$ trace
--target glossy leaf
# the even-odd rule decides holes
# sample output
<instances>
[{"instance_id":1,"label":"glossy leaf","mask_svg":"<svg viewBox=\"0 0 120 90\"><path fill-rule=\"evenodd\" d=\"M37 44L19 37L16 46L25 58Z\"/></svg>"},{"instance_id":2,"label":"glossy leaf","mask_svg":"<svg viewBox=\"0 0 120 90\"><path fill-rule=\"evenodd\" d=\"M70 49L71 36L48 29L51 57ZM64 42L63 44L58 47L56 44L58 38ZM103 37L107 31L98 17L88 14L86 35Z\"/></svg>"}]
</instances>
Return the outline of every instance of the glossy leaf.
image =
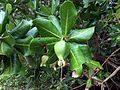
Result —
<instances>
[{"instance_id":1,"label":"glossy leaf","mask_svg":"<svg viewBox=\"0 0 120 90\"><path fill-rule=\"evenodd\" d=\"M96 70L97 68L102 69L103 69L103 68L99 62L91 60L90 59L87 63L86 61L86 64L89 68L90 69Z\"/></svg>"},{"instance_id":2,"label":"glossy leaf","mask_svg":"<svg viewBox=\"0 0 120 90\"><path fill-rule=\"evenodd\" d=\"M83 65L86 61L85 57L84 57L82 52L77 44L69 44L70 46L71 57L70 66L71 70L75 70L77 75L81 75L83 67L82 68L82 63Z\"/></svg>"},{"instance_id":3,"label":"glossy leaf","mask_svg":"<svg viewBox=\"0 0 120 90\"><path fill-rule=\"evenodd\" d=\"M119 43L120 43L120 37L119 35L116 39L116 42Z\"/></svg>"},{"instance_id":4,"label":"glossy leaf","mask_svg":"<svg viewBox=\"0 0 120 90\"><path fill-rule=\"evenodd\" d=\"M29 30L25 36L28 36L26 37L31 36L36 37L38 34L38 29L35 27L34 27L30 30Z\"/></svg>"},{"instance_id":5,"label":"glossy leaf","mask_svg":"<svg viewBox=\"0 0 120 90\"><path fill-rule=\"evenodd\" d=\"M60 2L60 0L52 0L52 14L55 14L57 10L57 8Z\"/></svg>"},{"instance_id":6,"label":"glossy leaf","mask_svg":"<svg viewBox=\"0 0 120 90\"><path fill-rule=\"evenodd\" d=\"M65 1L60 8L60 14L61 24L62 32L64 36L69 34L71 29L74 27L76 21L77 15L77 11L74 5L71 1Z\"/></svg>"},{"instance_id":7,"label":"glossy leaf","mask_svg":"<svg viewBox=\"0 0 120 90\"><path fill-rule=\"evenodd\" d=\"M94 27L89 28L80 30L74 30L70 33L69 37L69 41L80 41L81 42L89 40L92 36L94 32Z\"/></svg>"},{"instance_id":8,"label":"glossy leaf","mask_svg":"<svg viewBox=\"0 0 120 90\"><path fill-rule=\"evenodd\" d=\"M7 32L5 32L2 39L4 42L11 46L14 46L15 44L15 40L13 36Z\"/></svg>"},{"instance_id":9,"label":"glossy leaf","mask_svg":"<svg viewBox=\"0 0 120 90\"><path fill-rule=\"evenodd\" d=\"M10 74L10 75L18 73L21 69L22 64L21 63L19 60L18 56L15 52L12 56L12 57L9 58L9 65L3 75Z\"/></svg>"},{"instance_id":10,"label":"glossy leaf","mask_svg":"<svg viewBox=\"0 0 120 90\"><path fill-rule=\"evenodd\" d=\"M52 14L52 11L50 7L40 4L41 11L43 14L50 15Z\"/></svg>"},{"instance_id":11,"label":"glossy leaf","mask_svg":"<svg viewBox=\"0 0 120 90\"><path fill-rule=\"evenodd\" d=\"M45 36L50 37L54 37L52 36L60 38L62 37L62 35L53 23L49 20L41 18L38 18L34 20L33 23L38 29L39 32L41 36L43 36L47 37Z\"/></svg>"},{"instance_id":12,"label":"glossy leaf","mask_svg":"<svg viewBox=\"0 0 120 90\"><path fill-rule=\"evenodd\" d=\"M13 49L7 44L3 42L1 44L1 51L2 55L7 55L8 57L12 55L13 53Z\"/></svg>"},{"instance_id":13,"label":"glossy leaf","mask_svg":"<svg viewBox=\"0 0 120 90\"><path fill-rule=\"evenodd\" d=\"M90 79L87 80L86 88L90 88L92 85L92 80Z\"/></svg>"},{"instance_id":14,"label":"glossy leaf","mask_svg":"<svg viewBox=\"0 0 120 90\"><path fill-rule=\"evenodd\" d=\"M33 54L32 53L29 49L29 47L30 43L33 38L34 37L31 36L27 37L23 39L18 39L17 38L15 47L21 52L22 52L23 55L26 56Z\"/></svg>"},{"instance_id":15,"label":"glossy leaf","mask_svg":"<svg viewBox=\"0 0 120 90\"><path fill-rule=\"evenodd\" d=\"M2 26L2 29L0 31L0 35L6 30L5 27L8 22L9 19L8 10L6 6L6 11L4 12L5 11L0 11L0 24L2 24L1 28Z\"/></svg>"},{"instance_id":16,"label":"glossy leaf","mask_svg":"<svg viewBox=\"0 0 120 90\"><path fill-rule=\"evenodd\" d=\"M28 7L31 9L33 10L31 11L35 11L39 9L38 8L39 0L30 0L28 4L27 2Z\"/></svg>"},{"instance_id":17,"label":"glossy leaf","mask_svg":"<svg viewBox=\"0 0 120 90\"><path fill-rule=\"evenodd\" d=\"M50 14L49 19L56 27L59 31L61 33L62 33L61 28L60 22L59 21L55 16L51 15Z\"/></svg>"},{"instance_id":18,"label":"glossy leaf","mask_svg":"<svg viewBox=\"0 0 120 90\"><path fill-rule=\"evenodd\" d=\"M20 38L24 36L29 30L31 25L31 21L22 20L24 21L20 21L22 22L10 32L15 38Z\"/></svg>"},{"instance_id":19,"label":"glossy leaf","mask_svg":"<svg viewBox=\"0 0 120 90\"><path fill-rule=\"evenodd\" d=\"M22 64L21 63L19 60L19 58L17 54L15 53L14 52L12 59L11 57L11 62L12 62L10 66L11 71L10 69L10 71L14 73L18 73L21 69Z\"/></svg>"},{"instance_id":20,"label":"glossy leaf","mask_svg":"<svg viewBox=\"0 0 120 90\"><path fill-rule=\"evenodd\" d=\"M40 37L36 38L35 38L31 41L30 46L30 50L37 53L41 53L42 54L41 52L45 52L43 48L44 45L48 45L46 46L50 45L54 45L57 41L61 40L60 39L53 37L43 37L39 38Z\"/></svg>"},{"instance_id":21,"label":"glossy leaf","mask_svg":"<svg viewBox=\"0 0 120 90\"><path fill-rule=\"evenodd\" d=\"M92 59L92 55L89 47L87 46L89 45L83 44L78 44L80 49L81 49L81 50L83 54L86 59L87 60L91 60Z\"/></svg>"}]
</instances>

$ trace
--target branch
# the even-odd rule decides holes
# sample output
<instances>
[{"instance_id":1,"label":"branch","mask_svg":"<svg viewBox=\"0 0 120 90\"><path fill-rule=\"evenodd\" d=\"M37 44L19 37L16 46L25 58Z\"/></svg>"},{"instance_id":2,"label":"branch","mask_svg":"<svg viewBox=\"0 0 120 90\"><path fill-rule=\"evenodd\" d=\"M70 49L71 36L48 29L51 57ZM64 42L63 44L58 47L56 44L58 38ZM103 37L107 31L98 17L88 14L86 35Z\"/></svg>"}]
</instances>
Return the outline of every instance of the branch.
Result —
<instances>
[{"instance_id":1,"label":"branch","mask_svg":"<svg viewBox=\"0 0 120 90\"><path fill-rule=\"evenodd\" d=\"M76 90L76 89L81 87L87 83L84 83L80 85L72 89L72 90Z\"/></svg>"},{"instance_id":2,"label":"branch","mask_svg":"<svg viewBox=\"0 0 120 90\"><path fill-rule=\"evenodd\" d=\"M101 84L102 84L112 77L120 70L120 65L113 73L104 80Z\"/></svg>"},{"instance_id":3,"label":"branch","mask_svg":"<svg viewBox=\"0 0 120 90\"><path fill-rule=\"evenodd\" d=\"M113 52L104 62L102 65L103 66L108 60L109 59L113 56L114 56L115 53L120 50L120 48L119 48Z\"/></svg>"},{"instance_id":4,"label":"branch","mask_svg":"<svg viewBox=\"0 0 120 90\"><path fill-rule=\"evenodd\" d=\"M27 11L32 15L33 15L31 11L20 1L22 0L18 0Z\"/></svg>"},{"instance_id":5,"label":"branch","mask_svg":"<svg viewBox=\"0 0 120 90\"><path fill-rule=\"evenodd\" d=\"M119 48L113 52L104 62L102 65L102 66L113 56L114 56L115 53L120 50L120 48ZM91 78L97 74L100 70L100 68L98 71L91 76Z\"/></svg>"},{"instance_id":6,"label":"branch","mask_svg":"<svg viewBox=\"0 0 120 90\"><path fill-rule=\"evenodd\" d=\"M115 15L114 15L119 23L120 23L120 22L119 18Z\"/></svg>"}]
</instances>

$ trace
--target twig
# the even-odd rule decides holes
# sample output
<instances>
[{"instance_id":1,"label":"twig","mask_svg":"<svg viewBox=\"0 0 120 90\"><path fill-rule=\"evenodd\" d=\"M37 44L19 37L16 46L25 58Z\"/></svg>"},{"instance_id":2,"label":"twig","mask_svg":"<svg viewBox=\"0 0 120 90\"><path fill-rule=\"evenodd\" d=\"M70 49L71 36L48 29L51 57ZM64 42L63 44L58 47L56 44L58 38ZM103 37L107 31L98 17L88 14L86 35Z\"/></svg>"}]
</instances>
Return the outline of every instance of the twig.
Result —
<instances>
[{"instance_id":1,"label":"twig","mask_svg":"<svg viewBox=\"0 0 120 90\"><path fill-rule=\"evenodd\" d=\"M104 80L101 84L102 84L112 77L120 70L120 65L113 73Z\"/></svg>"},{"instance_id":2,"label":"twig","mask_svg":"<svg viewBox=\"0 0 120 90\"><path fill-rule=\"evenodd\" d=\"M118 51L120 50L120 48L119 48L113 52L104 62L102 65L103 66L108 60L110 58Z\"/></svg>"},{"instance_id":3,"label":"twig","mask_svg":"<svg viewBox=\"0 0 120 90\"><path fill-rule=\"evenodd\" d=\"M114 15L119 23L120 23L120 22L119 18L115 15Z\"/></svg>"},{"instance_id":4,"label":"twig","mask_svg":"<svg viewBox=\"0 0 120 90\"><path fill-rule=\"evenodd\" d=\"M27 11L32 15L33 15L31 11L20 1L22 0L18 0Z\"/></svg>"},{"instance_id":5,"label":"twig","mask_svg":"<svg viewBox=\"0 0 120 90\"><path fill-rule=\"evenodd\" d=\"M120 88L120 83L115 82L111 77L112 82L118 87Z\"/></svg>"},{"instance_id":6,"label":"twig","mask_svg":"<svg viewBox=\"0 0 120 90\"><path fill-rule=\"evenodd\" d=\"M107 62L107 63L115 68L118 68L118 66L110 61Z\"/></svg>"},{"instance_id":7,"label":"twig","mask_svg":"<svg viewBox=\"0 0 120 90\"><path fill-rule=\"evenodd\" d=\"M81 87L87 83L84 83L72 89L73 90Z\"/></svg>"},{"instance_id":8,"label":"twig","mask_svg":"<svg viewBox=\"0 0 120 90\"><path fill-rule=\"evenodd\" d=\"M102 66L113 56L116 52L120 50L120 48L119 48L113 52L104 62L102 65ZM100 70L99 70L91 76L91 78L97 74Z\"/></svg>"}]
</instances>

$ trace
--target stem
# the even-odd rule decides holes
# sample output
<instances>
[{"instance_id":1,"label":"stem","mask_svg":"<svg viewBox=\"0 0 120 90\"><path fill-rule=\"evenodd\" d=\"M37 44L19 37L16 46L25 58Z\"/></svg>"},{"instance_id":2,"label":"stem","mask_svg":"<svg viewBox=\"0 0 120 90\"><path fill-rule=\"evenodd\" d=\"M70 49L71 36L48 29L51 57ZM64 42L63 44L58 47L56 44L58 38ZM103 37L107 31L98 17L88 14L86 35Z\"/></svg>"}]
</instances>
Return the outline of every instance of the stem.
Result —
<instances>
[{"instance_id":1,"label":"stem","mask_svg":"<svg viewBox=\"0 0 120 90\"><path fill-rule=\"evenodd\" d=\"M62 77L63 67L61 65L61 76L60 80L62 83Z\"/></svg>"}]
</instances>

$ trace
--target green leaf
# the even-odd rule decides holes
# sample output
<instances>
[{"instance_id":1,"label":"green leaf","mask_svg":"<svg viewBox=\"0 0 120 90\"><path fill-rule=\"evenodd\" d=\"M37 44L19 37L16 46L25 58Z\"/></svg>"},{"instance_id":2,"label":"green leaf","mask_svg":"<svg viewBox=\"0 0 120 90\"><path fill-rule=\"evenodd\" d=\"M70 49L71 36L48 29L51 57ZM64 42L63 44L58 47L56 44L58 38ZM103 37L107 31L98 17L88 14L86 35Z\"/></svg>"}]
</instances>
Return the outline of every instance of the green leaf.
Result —
<instances>
[{"instance_id":1,"label":"green leaf","mask_svg":"<svg viewBox=\"0 0 120 90\"><path fill-rule=\"evenodd\" d=\"M14 53L11 59L11 63L12 62L10 66L11 71L10 69L10 71L14 73L14 74L19 72L21 69L22 65L20 61L19 62L19 58L17 54L15 53Z\"/></svg>"},{"instance_id":2,"label":"green leaf","mask_svg":"<svg viewBox=\"0 0 120 90\"><path fill-rule=\"evenodd\" d=\"M28 4L27 2L27 7L28 7L33 11L38 11L38 8L39 0L30 0Z\"/></svg>"},{"instance_id":3,"label":"green leaf","mask_svg":"<svg viewBox=\"0 0 120 90\"><path fill-rule=\"evenodd\" d=\"M2 29L2 24L0 24L0 33Z\"/></svg>"},{"instance_id":4,"label":"green leaf","mask_svg":"<svg viewBox=\"0 0 120 90\"><path fill-rule=\"evenodd\" d=\"M18 39L17 38L15 47L21 52L22 52L23 55L26 56L33 54L32 53L29 49L30 43L33 38L34 37L30 36L28 37L27 37L23 39Z\"/></svg>"},{"instance_id":5,"label":"green leaf","mask_svg":"<svg viewBox=\"0 0 120 90\"><path fill-rule=\"evenodd\" d=\"M7 32L5 32L2 39L4 42L11 46L14 46L15 44L15 40L13 36Z\"/></svg>"},{"instance_id":6,"label":"green leaf","mask_svg":"<svg viewBox=\"0 0 120 90\"><path fill-rule=\"evenodd\" d=\"M99 77L95 76L91 78L94 79L98 81L98 82L102 82L103 80L102 81Z\"/></svg>"},{"instance_id":7,"label":"green leaf","mask_svg":"<svg viewBox=\"0 0 120 90\"><path fill-rule=\"evenodd\" d=\"M47 15L51 15L52 13L51 8L42 4L40 4L40 8L42 13Z\"/></svg>"},{"instance_id":8,"label":"green leaf","mask_svg":"<svg viewBox=\"0 0 120 90\"><path fill-rule=\"evenodd\" d=\"M31 21L22 20L24 21L20 21L22 22L10 32L15 38L20 38L24 36L29 30L31 25Z\"/></svg>"},{"instance_id":9,"label":"green leaf","mask_svg":"<svg viewBox=\"0 0 120 90\"><path fill-rule=\"evenodd\" d=\"M60 8L60 12L61 26L63 35L65 36L69 34L71 29L74 27L76 21L77 15L77 11L74 5L71 1L65 1Z\"/></svg>"},{"instance_id":10,"label":"green leaf","mask_svg":"<svg viewBox=\"0 0 120 90\"><path fill-rule=\"evenodd\" d=\"M61 33L62 33L60 23L59 21L55 16L51 15L48 17L50 21L54 24L59 31Z\"/></svg>"},{"instance_id":11,"label":"green leaf","mask_svg":"<svg viewBox=\"0 0 120 90\"><path fill-rule=\"evenodd\" d=\"M80 41L81 42L89 40L92 36L94 32L94 27L89 28L80 30L74 30L70 33L69 37L69 41Z\"/></svg>"},{"instance_id":12,"label":"green leaf","mask_svg":"<svg viewBox=\"0 0 120 90\"><path fill-rule=\"evenodd\" d=\"M92 80L90 79L87 80L86 88L90 88L92 85Z\"/></svg>"},{"instance_id":13,"label":"green leaf","mask_svg":"<svg viewBox=\"0 0 120 90\"><path fill-rule=\"evenodd\" d=\"M2 55L7 55L8 57L12 55L13 53L13 49L7 44L3 42L1 44L1 51Z\"/></svg>"},{"instance_id":14,"label":"green leaf","mask_svg":"<svg viewBox=\"0 0 120 90\"><path fill-rule=\"evenodd\" d=\"M86 64L89 68L90 69L96 70L97 68L102 69L103 69L103 68L99 62L91 60L90 59L87 63L86 61Z\"/></svg>"},{"instance_id":15,"label":"green leaf","mask_svg":"<svg viewBox=\"0 0 120 90\"><path fill-rule=\"evenodd\" d=\"M12 5L9 3L6 5L9 13L10 14L12 10Z\"/></svg>"},{"instance_id":16,"label":"green leaf","mask_svg":"<svg viewBox=\"0 0 120 90\"><path fill-rule=\"evenodd\" d=\"M83 0L84 8L87 8L92 1L93 3L93 0Z\"/></svg>"},{"instance_id":17,"label":"green leaf","mask_svg":"<svg viewBox=\"0 0 120 90\"><path fill-rule=\"evenodd\" d=\"M120 43L120 37L119 35L116 39L116 42L119 43Z\"/></svg>"},{"instance_id":18,"label":"green leaf","mask_svg":"<svg viewBox=\"0 0 120 90\"><path fill-rule=\"evenodd\" d=\"M21 69L22 64L21 63L19 60L18 56L15 52L9 59L8 65L9 65L5 71L4 71L3 75L10 74L10 75L18 73Z\"/></svg>"},{"instance_id":19,"label":"green leaf","mask_svg":"<svg viewBox=\"0 0 120 90\"><path fill-rule=\"evenodd\" d=\"M83 64L87 61L86 60L83 55L82 51L80 50L79 45L75 44L69 44L70 46L71 57L70 66L71 70L75 70L77 75L81 75L83 69L82 64Z\"/></svg>"},{"instance_id":20,"label":"green leaf","mask_svg":"<svg viewBox=\"0 0 120 90\"><path fill-rule=\"evenodd\" d=\"M8 32L12 31L15 27L14 23L10 21L9 20L9 24L6 25L6 29Z\"/></svg>"},{"instance_id":21,"label":"green leaf","mask_svg":"<svg viewBox=\"0 0 120 90\"><path fill-rule=\"evenodd\" d=\"M49 57L46 63L47 64L52 64L53 63L58 59L54 51L54 45L48 45L47 48L48 51L47 56Z\"/></svg>"},{"instance_id":22,"label":"green leaf","mask_svg":"<svg viewBox=\"0 0 120 90\"><path fill-rule=\"evenodd\" d=\"M27 37L30 36L36 37L38 34L38 29L35 27L34 27L30 30L29 30L25 36Z\"/></svg>"},{"instance_id":23,"label":"green leaf","mask_svg":"<svg viewBox=\"0 0 120 90\"><path fill-rule=\"evenodd\" d=\"M120 9L117 9L116 13L114 14L118 17L116 18L120 18Z\"/></svg>"},{"instance_id":24,"label":"green leaf","mask_svg":"<svg viewBox=\"0 0 120 90\"><path fill-rule=\"evenodd\" d=\"M60 0L52 0L52 14L55 14L57 10L59 3L60 5Z\"/></svg>"},{"instance_id":25,"label":"green leaf","mask_svg":"<svg viewBox=\"0 0 120 90\"><path fill-rule=\"evenodd\" d=\"M0 31L0 36L6 29L5 28L7 23L8 23L9 18L8 11L7 7L6 6L6 11L4 12L5 11L0 11L0 24L2 24L2 29Z\"/></svg>"},{"instance_id":26,"label":"green leaf","mask_svg":"<svg viewBox=\"0 0 120 90\"><path fill-rule=\"evenodd\" d=\"M38 29L39 33L40 33L40 35L44 37L44 36L47 37L45 36L49 37L53 37L54 36L60 38L62 37L62 35L53 23L49 20L41 18L38 18L34 20L33 23Z\"/></svg>"},{"instance_id":27,"label":"green leaf","mask_svg":"<svg viewBox=\"0 0 120 90\"><path fill-rule=\"evenodd\" d=\"M83 54L86 59L87 60L91 60L92 58L92 54L89 47L87 46L89 45L83 44L78 44L80 49L81 49L81 50Z\"/></svg>"},{"instance_id":28,"label":"green leaf","mask_svg":"<svg viewBox=\"0 0 120 90\"><path fill-rule=\"evenodd\" d=\"M59 41L60 39L53 37L42 37L40 38L35 38L31 41L30 46L30 50L37 53L41 54L43 53L44 51L43 46L45 45L49 46L47 45L52 45ZM41 53L41 52L42 52L42 53Z\"/></svg>"}]
</instances>

